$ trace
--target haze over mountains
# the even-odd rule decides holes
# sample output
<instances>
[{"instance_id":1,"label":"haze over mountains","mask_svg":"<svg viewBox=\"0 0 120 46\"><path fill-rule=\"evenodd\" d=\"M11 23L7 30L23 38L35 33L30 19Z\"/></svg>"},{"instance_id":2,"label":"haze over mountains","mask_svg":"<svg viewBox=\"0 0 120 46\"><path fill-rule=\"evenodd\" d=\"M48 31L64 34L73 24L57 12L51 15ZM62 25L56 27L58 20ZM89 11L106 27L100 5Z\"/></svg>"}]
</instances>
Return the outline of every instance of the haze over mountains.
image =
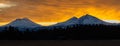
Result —
<instances>
[{"instance_id":1,"label":"haze over mountains","mask_svg":"<svg viewBox=\"0 0 120 46\"><path fill-rule=\"evenodd\" d=\"M113 26L113 23L109 23L99 19L95 17L88 14L85 15L79 18L75 17L73 17L68 20L64 22L58 23L54 25L50 25L53 26L68 26L77 24L81 24L90 25L88 24L92 25L97 24L102 24L106 25L110 24L111 25L112 24ZM9 26L18 27L21 28L19 27L26 28L30 28L41 27L43 26L33 22L27 18L22 18L24 19L17 19L13 21L6 25L4 25L4 27Z\"/></svg>"}]
</instances>

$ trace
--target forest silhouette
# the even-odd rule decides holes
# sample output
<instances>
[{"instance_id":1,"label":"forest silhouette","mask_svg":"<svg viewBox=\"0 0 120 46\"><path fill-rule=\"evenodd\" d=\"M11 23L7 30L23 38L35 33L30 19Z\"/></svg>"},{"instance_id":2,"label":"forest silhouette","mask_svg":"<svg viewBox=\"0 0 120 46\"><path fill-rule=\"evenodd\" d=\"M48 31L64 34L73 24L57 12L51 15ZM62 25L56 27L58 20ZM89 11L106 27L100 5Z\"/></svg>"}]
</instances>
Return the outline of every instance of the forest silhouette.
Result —
<instances>
[{"instance_id":1,"label":"forest silhouette","mask_svg":"<svg viewBox=\"0 0 120 46\"><path fill-rule=\"evenodd\" d=\"M109 39L107 40L112 39L120 39L120 26L118 25L105 25L101 24L91 25L83 25L75 24L77 25L73 25L61 27L52 26L54 27L50 28L52 27L48 27L41 29L35 31L35 29L31 30L29 28L23 31L21 31L16 27L8 26L10 27L5 27L5 30L2 30L0 33L0 40L102 40L106 39L104 40Z\"/></svg>"}]
</instances>

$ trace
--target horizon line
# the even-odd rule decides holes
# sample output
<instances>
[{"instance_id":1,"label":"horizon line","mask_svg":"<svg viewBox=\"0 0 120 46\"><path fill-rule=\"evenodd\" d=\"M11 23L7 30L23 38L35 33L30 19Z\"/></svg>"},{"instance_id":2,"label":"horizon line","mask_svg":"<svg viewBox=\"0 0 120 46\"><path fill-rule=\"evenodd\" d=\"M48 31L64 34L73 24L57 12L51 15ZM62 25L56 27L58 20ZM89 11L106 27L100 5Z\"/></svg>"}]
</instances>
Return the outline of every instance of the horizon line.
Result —
<instances>
[{"instance_id":1,"label":"horizon line","mask_svg":"<svg viewBox=\"0 0 120 46\"><path fill-rule=\"evenodd\" d=\"M37 24L42 25L42 26L50 26L50 25L53 25L58 23L61 23L61 22L35 22L33 21L33 22ZM120 23L120 21L119 20L102 20L109 23ZM26 20L26 19L32 21L32 20L26 17L23 17L23 18L18 18L13 20L14 21L19 19L19 20ZM73 16L73 17L71 17L70 19L74 17L76 17L78 19L84 16L92 16L92 17L95 17L95 16L93 16L89 14L86 14L78 18L79 17ZM3 23L0 23L0 27L1 25L6 25L6 24L9 24L10 22L3 22ZM98 17L96 17L97 18L99 19ZM65 22L65 21L62 21ZM68 19L69 20L69 19ZM100 20L101 20L101 19ZM67 21L67 20L66 20Z\"/></svg>"}]
</instances>

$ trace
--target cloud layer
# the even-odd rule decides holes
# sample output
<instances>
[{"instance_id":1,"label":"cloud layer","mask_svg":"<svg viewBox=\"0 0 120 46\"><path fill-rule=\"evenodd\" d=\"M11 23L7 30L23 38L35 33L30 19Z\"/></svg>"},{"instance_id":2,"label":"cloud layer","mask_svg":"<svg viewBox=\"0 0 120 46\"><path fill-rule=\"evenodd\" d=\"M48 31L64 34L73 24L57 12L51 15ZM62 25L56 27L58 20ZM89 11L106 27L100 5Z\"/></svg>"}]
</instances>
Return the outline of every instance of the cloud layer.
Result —
<instances>
[{"instance_id":1,"label":"cloud layer","mask_svg":"<svg viewBox=\"0 0 120 46\"><path fill-rule=\"evenodd\" d=\"M1 12L0 10L0 22L7 22L13 20L17 18L27 17L33 20L33 21L40 22L59 22L64 21L74 16L80 17L81 16L85 14L90 14L104 20L104 19L107 20L112 20L110 19L116 20L120 20L120 0L1 0L2 3L9 2L17 4L17 6L9 8L3 9L2 10Z\"/></svg>"}]
</instances>

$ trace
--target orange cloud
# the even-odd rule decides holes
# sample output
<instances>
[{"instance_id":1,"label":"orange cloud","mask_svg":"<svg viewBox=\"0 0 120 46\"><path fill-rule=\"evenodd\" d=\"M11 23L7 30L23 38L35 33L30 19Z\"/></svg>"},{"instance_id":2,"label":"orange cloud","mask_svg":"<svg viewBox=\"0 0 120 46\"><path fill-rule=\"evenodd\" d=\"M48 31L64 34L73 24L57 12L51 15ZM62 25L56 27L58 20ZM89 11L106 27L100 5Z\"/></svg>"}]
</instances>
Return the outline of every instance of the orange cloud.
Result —
<instances>
[{"instance_id":1,"label":"orange cloud","mask_svg":"<svg viewBox=\"0 0 120 46\"><path fill-rule=\"evenodd\" d=\"M3 0L3 2L7 2L16 3L17 5L17 6L9 8L3 9L2 10L1 12L0 10L0 22L8 22L17 18L27 17L36 22L61 22L66 20L74 16L80 17L85 14L90 14L104 20L120 20L120 10L119 12L120 5L119 7L120 3L119 4L120 0Z\"/></svg>"}]
</instances>

